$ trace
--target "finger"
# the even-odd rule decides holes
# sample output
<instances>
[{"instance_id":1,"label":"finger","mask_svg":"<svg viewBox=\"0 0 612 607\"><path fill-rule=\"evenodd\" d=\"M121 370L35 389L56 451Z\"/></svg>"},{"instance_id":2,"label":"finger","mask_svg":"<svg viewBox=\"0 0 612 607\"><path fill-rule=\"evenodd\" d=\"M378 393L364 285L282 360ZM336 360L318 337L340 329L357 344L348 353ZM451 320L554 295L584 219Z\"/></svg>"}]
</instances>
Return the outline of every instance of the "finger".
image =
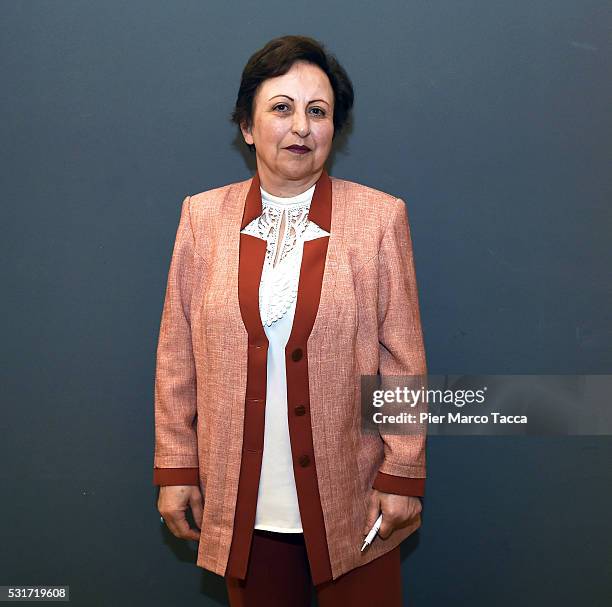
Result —
<instances>
[{"instance_id":1,"label":"finger","mask_svg":"<svg viewBox=\"0 0 612 607\"><path fill-rule=\"evenodd\" d=\"M389 519L385 520L385 516L383 514L383 520L379 529L378 534L381 538L381 539L386 540L391 534L394 530L394 526Z\"/></svg>"},{"instance_id":2,"label":"finger","mask_svg":"<svg viewBox=\"0 0 612 607\"><path fill-rule=\"evenodd\" d=\"M422 510L422 505L420 499L417 497L411 497L405 513L402 517L404 519L404 523L408 524L418 517Z\"/></svg>"},{"instance_id":3,"label":"finger","mask_svg":"<svg viewBox=\"0 0 612 607\"><path fill-rule=\"evenodd\" d=\"M190 501L190 505L192 512L194 522L198 529L201 529L201 523L203 516L203 505L201 495L198 491L198 493L194 493Z\"/></svg>"},{"instance_id":4,"label":"finger","mask_svg":"<svg viewBox=\"0 0 612 607\"><path fill-rule=\"evenodd\" d=\"M176 537L180 537L180 527L178 522L183 514L182 512L177 513L175 512L164 511L162 512L160 511L165 522L167 529Z\"/></svg>"},{"instance_id":5,"label":"finger","mask_svg":"<svg viewBox=\"0 0 612 607\"><path fill-rule=\"evenodd\" d=\"M378 536L385 541L389 537L396 527L397 521L397 514L394 510L392 500L390 501L390 496L385 496L381 501L381 508L383 515L381 526L378 532Z\"/></svg>"},{"instance_id":6,"label":"finger","mask_svg":"<svg viewBox=\"0 0 612 607\"><path fill-rule=\"evenodd\" d=\"M183 512L175 512L165 517L168 527L175 536L180 539L189 539L198 541L200 538L200 533L191 529L188 522L185 517Z\"/></svg>"}]
</instances>

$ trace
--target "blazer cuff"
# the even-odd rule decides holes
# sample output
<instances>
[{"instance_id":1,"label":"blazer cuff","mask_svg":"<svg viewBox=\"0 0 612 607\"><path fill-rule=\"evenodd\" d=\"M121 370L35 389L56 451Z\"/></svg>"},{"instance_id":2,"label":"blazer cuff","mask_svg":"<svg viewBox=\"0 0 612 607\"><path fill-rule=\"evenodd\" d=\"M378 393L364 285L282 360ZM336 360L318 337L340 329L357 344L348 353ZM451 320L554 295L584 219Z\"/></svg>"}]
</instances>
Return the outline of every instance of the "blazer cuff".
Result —
<instances>
[{"instance_id":1,"label":"blazer cuff","mask_svg":"<svg viewBox=\"0 0 612 607\"><path fill-rule=\"evenodd\" d=\"M423 497L425 488L425 478L412 478L396 476L380 472L378 472L374 480L372 487L382 492L393 494L411 496L416 496Z\"/></svg>"},{"instance_id":2,"label":"blazer cuff","mask_svg":"<svg viewBox=\"0 0 612 607\"><path fill-rule=\"evenodd\" d=\"M153 484L162 486L171 485L199 485L199 468L195 467L196 468L154 468L153 477Z\"/></svg>"}]
</instances>

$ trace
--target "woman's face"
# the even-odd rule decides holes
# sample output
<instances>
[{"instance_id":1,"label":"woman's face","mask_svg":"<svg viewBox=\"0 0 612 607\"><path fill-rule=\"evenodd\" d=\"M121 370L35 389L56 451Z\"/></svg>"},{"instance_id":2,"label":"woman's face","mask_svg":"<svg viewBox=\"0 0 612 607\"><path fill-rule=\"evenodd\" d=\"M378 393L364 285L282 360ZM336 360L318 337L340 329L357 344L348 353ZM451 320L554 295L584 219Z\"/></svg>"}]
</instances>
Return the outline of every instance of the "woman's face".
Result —
<instances>
[{"instance_id":1,"label":"woman's face","mask_svg":"<svg viewBox=\"0 0 612 607\"><path fill-rule=\"evenodd\" d=\"M241 126L245 141L256 146L257 166L263 188L267 186L283 193L277 195L293 195L292 186L299 193L300 187L314 182L319 176L331 149L333 133L334 94L327 75L316 65L300 61L295 63L286 74L263 81L257 90L253 106L253 123L251 129ZM289 146L306 146L310 149L304 153L292 151Z\"/></svg>"}]
</instances>

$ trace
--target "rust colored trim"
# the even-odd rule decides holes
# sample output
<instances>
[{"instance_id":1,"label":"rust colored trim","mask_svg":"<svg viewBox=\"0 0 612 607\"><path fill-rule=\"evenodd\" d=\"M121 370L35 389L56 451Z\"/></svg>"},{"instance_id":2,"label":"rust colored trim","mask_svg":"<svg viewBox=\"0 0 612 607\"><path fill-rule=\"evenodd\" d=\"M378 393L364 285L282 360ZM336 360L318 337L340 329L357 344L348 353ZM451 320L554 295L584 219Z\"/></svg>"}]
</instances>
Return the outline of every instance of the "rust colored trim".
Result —
<instances>
[{"instance_id":1,"label":"rust colored trim","mask_svg":"<svg viewBox=\"0 0 612 607\"><path fill-rule=\"evenodd\" d=\"M306 343L313 326L319 303L329 236L305 242L293 325L286 349L288 408L289 428L299 508L313 583L317 584L332 579L332 574L316 472L310 415L295 416L294 407L304 404L309 412L309 387ZM268 340L262 325L259 308L259 288L267 242L249 235L240 234L239 280L238 291L241 313L248 336L247 384L242 456L232 542L225 575L242 579L246 577L255 519L263 449L267 372ZM309 218L327 231L331 231L332 185L325 168L316 184L309 212ZM256 172L247 194L240 230L262 213L262 206L259 176Z\"/></svg>"},{"instance_id":2,"label":"rust colored trim","mask_svg":"<svg viewBox=\"0 0 612 607\"><path fill-rule=\"evenodd\" d=\"M177 485L199 485L199 468L154 468L153 475L153 484L158 486Z\"/></svg>"},{"instance_id":3,"label":"rust colored trim","mask_svg":"<svg viewBox=\"0 0 612 607\"><path fill-rule=\"evenodd\" d=\"M288 417L293 459L293 466L302 523L313 583L316 585L332 578L332 574L323 515L319 493L312 435L310 411L307 340L313 326L319 302L325 261L329 237L324 237L305 242L299 282L298 297L294 322L285 352L287 376ZM307 415L296 416L295 409L298 405L306 407ZM304 465L304 457L308 457L308 463Z\"/></svg>"},{"instance_id":4,"label":"rust colored trim","mask_svg":"<svg viewBox=\"0 0 612 607\"><path fill-rule=\"evenodd\" d=\"M378 472L375 478L372 486L373 488L386 493L409 496L424 496L425 488L425 478L415 478L401 477L380 472Z\"/></svg>"},{"instance_id":5,"label":"rust colored trim","mask_svg":"<svg viewBox=\"0 0 612 607\"><path fill-rule=\"evenodd\" d=\"M255 519L263 449L266 391L267 377L267 362L268 340L262 325L259 310L259 287L266 248L266 241L246 234L240 234L239 284L239 298L241 313L248 335L247 380L242 454L232 540L225 574L244 580L246 575ZM247 199L247 208L250 204L249 199L253 191L252 186Z\"/></svg>"}]
</instances>

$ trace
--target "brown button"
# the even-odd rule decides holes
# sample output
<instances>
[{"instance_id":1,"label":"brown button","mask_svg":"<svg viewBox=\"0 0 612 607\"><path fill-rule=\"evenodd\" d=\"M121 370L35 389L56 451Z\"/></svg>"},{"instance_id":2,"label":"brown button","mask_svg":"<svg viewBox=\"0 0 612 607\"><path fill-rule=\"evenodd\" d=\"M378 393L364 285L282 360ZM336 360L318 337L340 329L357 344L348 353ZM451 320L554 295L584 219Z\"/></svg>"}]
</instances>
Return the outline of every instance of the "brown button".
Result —
<instances>
[{"instance_id":1,"label":"brown button","mask_svg":"<svg viewBox=\"0 0 612 607\"><path fill-rule=\"evenodd\" d=\"M304 405L299 405L295 407L294 411L297 416L302 416L305 414L306 410Z\"/></svg>"},{"instance_id":2,"label":"brown button","mask_svg":"<svg viewBox=\"0 0 612 607\"><path fill-rule=\"evenodd\" d=\"M310 463L310 457L306 454L300 456L298 461L299 461L300 466L305 467L307 467Z\"/></svg>"},{"instance_id":3,"label":"brown button","mask_svg":"<svg viewBox=\"0 0 612 607\"><path fill-rule=\"evenodd\" d=\"M302 360L303 352L301 348L297 348L292 352L291 356L293 361L299 361L301 358Z\"/></svg>"}]
</instances>

